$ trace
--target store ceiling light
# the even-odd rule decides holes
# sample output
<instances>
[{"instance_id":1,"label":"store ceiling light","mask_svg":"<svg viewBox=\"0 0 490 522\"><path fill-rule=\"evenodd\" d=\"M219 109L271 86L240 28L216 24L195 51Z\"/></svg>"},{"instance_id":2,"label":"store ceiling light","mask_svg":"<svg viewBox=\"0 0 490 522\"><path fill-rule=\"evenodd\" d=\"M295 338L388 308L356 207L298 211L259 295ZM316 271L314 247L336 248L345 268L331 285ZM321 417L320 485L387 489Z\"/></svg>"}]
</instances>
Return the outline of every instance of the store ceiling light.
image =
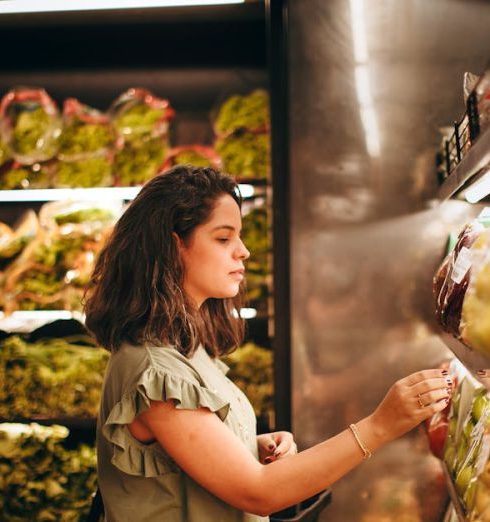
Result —
<instances>
[{"instance_id":1,"label":"store ceiling light","mask_svg":"<svg viewBox=\"0 0 490 522\"><path fill-rule=\"evenodd\" d=\"M102 10L129 9L155 8L166 7L186 7L209 6L244 3L246 0L73 0L68 2L65 0L0 0L0 14L56 12L81 11Z\"/></svg>"}]
</instances>

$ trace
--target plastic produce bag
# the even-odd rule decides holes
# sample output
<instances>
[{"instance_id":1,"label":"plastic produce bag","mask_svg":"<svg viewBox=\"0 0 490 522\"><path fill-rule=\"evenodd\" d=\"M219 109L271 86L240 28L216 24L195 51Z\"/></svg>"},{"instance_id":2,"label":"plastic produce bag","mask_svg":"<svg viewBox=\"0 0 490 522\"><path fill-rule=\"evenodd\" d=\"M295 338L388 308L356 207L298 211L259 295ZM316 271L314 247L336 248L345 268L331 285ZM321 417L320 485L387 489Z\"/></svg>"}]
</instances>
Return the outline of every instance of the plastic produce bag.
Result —
<instances>
[{"instance_id":1,"label":"plastic produce bag","mask_svg":"<svg viewBox=\"0 0 490 522\"><path fill-rule=\"evenodd\" d=\"M82 104L74 98L70 98L65 101L63 109L63 129L59 142L60 146L59 150L55 181L55 185L61 187L79 187L108 186L112 184L112 166L116 143L116 135L108 116L92 108Z\"/></svg>"},{"instance_id":2,"label":"plastic produce bag","mask_svg":"<svg viewBox=\"0 0 490 522\"><path fill-rule=\"evenodd\" d=\"M155 176L163 166L168 147L168 135L169 123L175 114L167 100L156 97L147 90L139 88L128 90L116 99L109 110L112 122L123 145L115 156L114 174L118 184L123 186L141 184Z\"/></svg>"},{"instance_id":3,"label":"plastic produce bag","mask_svg":"<svg viewBox=\"0 0 490 522\"><path fill-rule=\"evenodd\" d=\"M44 89L34 88L17 88L5 94L0 103L0 136L2 141L9 149L14 159L22 164L29 165L38 162L47 160L55 156L58 146L58 139L61 132L61 119L56 105Z\"/></svg>"},{"instance_id":4,"label":"plastic produce bag","mask_svg":"<svg viewBox=\"0 0 490 522\"><path fill-rule=\"evenodd\" d=\"M13 230L7 225L3 223L0 223L0 259L5 260L10 260L21 252L26 245L36 237L39 227L39 223L36 215L33 210L27 210L24 214Z\"/></svg>"},{"instance_id":5,"label":"plastic produce bag","mask_svg":"<svg viewBox=\"0 0 490 522\"><path fill-rule=\"evenodd\" d=\"M489 209L484 209L478 218L466 226L459 236L455 247L447 256L435 275L433 287L436 304L436 316L443 329L451 334L472 349L485 353L490 354L490 242Z\"/></svg>"}]
</instances>

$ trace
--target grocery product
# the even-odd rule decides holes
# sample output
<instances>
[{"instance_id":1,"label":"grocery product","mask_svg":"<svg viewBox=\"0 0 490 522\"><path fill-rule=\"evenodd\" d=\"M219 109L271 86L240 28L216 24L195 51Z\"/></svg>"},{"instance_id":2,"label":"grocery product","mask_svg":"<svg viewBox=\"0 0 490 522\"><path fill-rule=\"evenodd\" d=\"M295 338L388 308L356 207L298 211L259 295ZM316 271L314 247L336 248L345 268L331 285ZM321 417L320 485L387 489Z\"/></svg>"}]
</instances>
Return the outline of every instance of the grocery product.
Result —
<instances>
[{"instance_id":1,"label":"grocery product","mask_svg":"<svg viewBox=\"0 0 490 522\"><path fill-rule=\"evenodd\" d=\"M90 509L91 495L95 489L96 481L96 457L95 448L87 445L81 445L75 449L65 449L63 443L69 433L64 426L41 426L35 423L29 424L5 423L0 425L0 510L2 522L40 521L78 522L84 519Z\"/></svg>"},{"instance_id":2,"label":"grocery product","mask_svg":"<svg viewBox=\"0 0 490 522\"><path fill-rule=\"evenodd\" d=\"M169 146L168 141L169 122L174 117L174 112L168 101L157 97L145 89L137 88L132 88L121 95L114 101L109 110L111 120L118 134L121 145L116 154L114 169L114 175L119 185L135 185L143 183L157 174L163 165L166 152Z\"/></svg>"},{"instance_id":3,"label":"grocery product","mask_svg":"<svg viewBox=\"0 0 490 522\"><path fill-rule=\"evenodd\" d=\"M86 337L48 339L30 343L17 336L11 336L0 342L0 374L2 378L2 385L0 389L0 418L7 419L57 418L66 417L95 418L98 410L104 371L109 355L106 350L96 347L93 341Z\"/></svg>"},{"instance_id":4,"label":"grocery product","mask_svg":"<svg viewBox=\"0 0 490 522\"><path fill-rule=\"evenodd\" d=\"M103 246L121 210L119 202L115 203L103 202L86 202L54 202L46 204L41 208L39 215L40 226L36 236L15 260L5 268L2 279L3 291L0 295L0 299L4 312L9 313L17 310L55 309L82 310L81 299L95 264L96 256Z\"/></svg>"},{"instance_id":5,"label":"grocery product","mask_svg":"<svg viewBox=\"0 0 490 522\"><path fill-rule=\"evenodd\" d=\"M233 133L238 130L246 130L256 132L267 132L270 128L269 96L266 90L258 89L245 96L237 95L229 97L221 106L214 122L214 130L216 135L222 137Z\"/></svg>"},{"instance_id":6,"label":"grocery product","mask_svg":"<svg viewBox=\"0 0 490 522\"><path fill-rule=\"evenodd\" d=\"M247 343L242 346L232 353L224 357L223 360L230 368L228 376L245 394L252 404L257 416L273 411L273 353L269 350L258 346L252 343Z\"/></svg>"},{"instance_id":7,"label":"grocery product","mask_svg":"<svg viewBox=\"0 0 490 522\"><path fill-rule=\"evenodd\" d=\"M471 348L486 353L490 353L490 230L487 220L486 210L478 219L468 224L460 234L454 248L447 256L435 275L433 287L436 304L436 316L443 329L450 333Z\"/></svg>"},{"instance_id":8,"label":"grocery product","mask_svg":"<svg viewBox=\"0 0 490 522\"><path fill-rule=\"evenodd\" d=\"M64 101L63 112L63 127L59 141L58 159L55 177L55 185L61 187L77 187L108 186L112 184L112 165L116 143L116 134L111 124L108 116L95 109L81 103L72 97Z\"/></svg>"},{"instance_id":9,"label":"grocery product","mask_svg":"<svg viewBox=\"0 0 490 522\"><path fill-rule=\"evenodd\" d=\"M16 88L4 95L0 103L0 134L2 142L7 145L14 159L20 163L28 165L54 157L58 148L58 140L61 130L61 121L57 106L44 89L34 88Z\"/></svg>"},{"instance_id":10,"label":"grocery product","mask_svg":"<svg viewBox=\"0 0 490 522\"><path fill-rule=\"evenodd\" d=\"M189 164L198 167L211 167L217 169L221 169L221 159L214 149L215 148L198 145L185 145L170 149L165 160L164 169L170 168L176 165L182 165Z\"/></svg>"}]
</instances>

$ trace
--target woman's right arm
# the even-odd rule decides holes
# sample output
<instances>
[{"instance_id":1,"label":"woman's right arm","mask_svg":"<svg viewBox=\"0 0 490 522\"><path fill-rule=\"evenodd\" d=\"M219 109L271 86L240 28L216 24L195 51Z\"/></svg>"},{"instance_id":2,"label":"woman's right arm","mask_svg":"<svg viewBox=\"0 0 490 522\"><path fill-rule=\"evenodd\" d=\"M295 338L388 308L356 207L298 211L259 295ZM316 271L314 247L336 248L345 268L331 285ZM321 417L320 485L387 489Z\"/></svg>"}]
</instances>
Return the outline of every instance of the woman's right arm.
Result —
<instances>
[{"instance_id":1,"label":"woman's right arm","mask_svg":"<svg viewBox=\"0 0 490 522\"><path fill-rule=\"evenodd\" d=\"M138 420L151 432L166 451L183 470L203 487L227 503L241 510L261 515L266 515L297 503L325 489L363 461L364 454L350 429L295 455L280 459L268 465L261 465L240 440L218 417L207 409L191 410L177 409L172 401L164 402L152 402L150 409L139 416ZM433 414L444 409L450 393L448 379L438 370L427 370L410 375L394 384L373 414L356 423L360 438L366 447L373 452L388 442L402 435Z\"/></svg>"}]
</instances>

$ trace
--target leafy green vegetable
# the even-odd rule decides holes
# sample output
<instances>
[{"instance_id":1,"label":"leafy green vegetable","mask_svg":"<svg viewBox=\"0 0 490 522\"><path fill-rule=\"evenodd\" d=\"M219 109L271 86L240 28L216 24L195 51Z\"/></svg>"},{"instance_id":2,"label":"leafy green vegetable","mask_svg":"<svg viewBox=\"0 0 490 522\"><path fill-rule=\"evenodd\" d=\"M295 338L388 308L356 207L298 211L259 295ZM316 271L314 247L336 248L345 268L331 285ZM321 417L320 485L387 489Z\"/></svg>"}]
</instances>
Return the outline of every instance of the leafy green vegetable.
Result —
<instances>
[{"instance_id":1,"label":"leafy green vegetable","mask_svg":"<svg viewBox=\"0 0 490 522\"><path fill-rule=\"evenodd\" d=\"M42 107L38 107L32 110L25 110L21 111L15 121L13 132L12 148L19 154L28 155L43 148L49 156L55 154L57 145L55 140L46 138L49 134L53 124L53 119Z\"/></svg>"},{"instance_id":2,"label":"leafy green vegetable","mask_svg":"<svg viewBox=\"0 0 490 522\"><path fill-rule=\"evenodd\" d=\"M58 225L62 225L68 223L79 223L93 221L100 221L105 222L114 220L115 218L114 214L109 210L102 208L87 208L62 214L55 216L55 220Z\"/></svg>"},{"instance_id":3,"label":"leafy green vegetable","mask_svg":"<svg viewBox=\"0 0 490 522\"><path fill-rule=\"evenodd\" d=\"M192 165L196 167L213 167L212 162L204 155L200 154L196 151L190 150L185 150L175 155L172 160L173 165Z\"/></svg>"},{"instance_id":4,"label":"leafy green vegetable","mask_svg":"<svg viewBox=\"0 0 490 522\"><path fill-rule=\"evenodd\" d=\"M69 124L64 126L63 130L60 137L60 154L67 155L74 155L95 152L111 146L114 141L114 134L109 124L104 124L86 123L76 118Z\"/></svg>"},{"instance_id":5,"label":"leafy green vegetable","mask_svg":"<svg viewBox=\"0 0 490 522\"><path fill-rule=\"evenodd\" d=\"M255 303L256 308L260 308L260 304L262 304L263 312L267 310L267 297L269 292L268 283L268 277L271 272L270 261L270 245L268 233L267 211L262 208L257 208L245 215L242 220L242 237L245 244L252 254L246 262L246 277L247 297L249 301L261 301L262 303Z\"/></svg>"},{"instance_id":6,"label":"leafy green vegetable","mask_svg":"<svg viewBox=\"0 0 490 522\"><path fill-rule=\"evenodd\" d=\"M246 96L235 95L227 99L220 108L218 115L215 121L215 132L219 135L228 135L240 129L253 130L265 130L270 127L269 102L269 97L267 92L263 90L257 90Z\"/></svg>"},{"instance_id":7,"label":"leafy green vegetable","mask_svg":"<svg viewBox=\"0 0 490 522\"><path fill-rule=\"evenodd\" d=\"M83 417L92 418L96 416L99 404L104 371L109 355L107 351L101 348L80 345L65 339L51 339L29 344L17 336L11 336L0 342L0 374L3 378L0 390L0 418L31 418L37 415L52 417Z\"/></svg>"},{"instance_id":8,"label":"leafy green vegetable","mask_svg":"<svg viewBox=\"0 0 490 522\"><path fill-rule=\"evenodd\" d=\"M264 179L268 177L270 172L270 142L268 134L255 134L246 132L241 134L231 136L217 140L215 146L223 161L223 170L228 173L233 175L240 179L249 179L253 178L260 179Z\"/></svg>"},{"instance_id":9,"label":"leafy green vegetable","mask_svg":"<svg viewBox=\"0 0 490 522\"><path fill-rule=\"evenodd\" d=\"M124 147L116 156L114 171L117 178L122 186L139 185L152 178L158 173L163 162L168 145L165 138L157 138L145 140L136 140L125 143Z\"/></svg>"},{"instance_id":10,"label":"leafy green vegetable","mask_svg":"<svg viewBox=\"0 0 490 522\"><path fill-rule=\"evenodd\" d=\"M156 124L165 116L166 110L163 108L153 108L146 104L141 103L135 105L115 116L113 120L114 125L118 131L131 139L131 135L137 137L143 135L150 135Z\"/></svg>"},{"instance_id":11,"label":"leafy green vegetable","mask_svg":"<svg viewBox=\"0 0 490 522\"><path fill-rule=\"evenodd\" d=\"M0 166L4 164L7 160L9 160L11 156L7 146L0 140Z\"/></svg>"},{"instance_id":12,"label":"leafy green vegetable","mask_svg":"<svg viewBox=\"0 0 490 522\"><path fill-rule=\"evenodd\" d=\"M268 412L272 412L273 408L273 352L252 343L246 343L234 352L224 357L223 360L230 368L228 376L245 394L253 405L255 412L257 416Z\"/></svg>"},{"instance_id":13,"label":"leafy green vegetable","mask_svg":"<svg viewBox=\"0 0 490 522\"><path fill-rule=\"evenodd\" d=\"M55 179L56 179L56 185L60 187L82 187L86 188L100 186L110 186L112 183L112 165L110 159L105 156L88 157L82 160L70 161L59 160L57 164Z\"/></svg>"},{"instance_id":14,"label":"leafy green vegetable","mask_svg":"<svg viewBox=\"0 0 490 522\"><path fill-rule=\"evenodd\" d=\"M2 522L23 522L27 521L46 522L78 522L86 516L90 508L90 497L96 486L96 448L81 444L77 449L68 450L63 447L63 440L68 436L68 429L55 425L47 427L36 424L13 424L5 423L0 425L0 509Z\"/></svg>"}]
</instances>

